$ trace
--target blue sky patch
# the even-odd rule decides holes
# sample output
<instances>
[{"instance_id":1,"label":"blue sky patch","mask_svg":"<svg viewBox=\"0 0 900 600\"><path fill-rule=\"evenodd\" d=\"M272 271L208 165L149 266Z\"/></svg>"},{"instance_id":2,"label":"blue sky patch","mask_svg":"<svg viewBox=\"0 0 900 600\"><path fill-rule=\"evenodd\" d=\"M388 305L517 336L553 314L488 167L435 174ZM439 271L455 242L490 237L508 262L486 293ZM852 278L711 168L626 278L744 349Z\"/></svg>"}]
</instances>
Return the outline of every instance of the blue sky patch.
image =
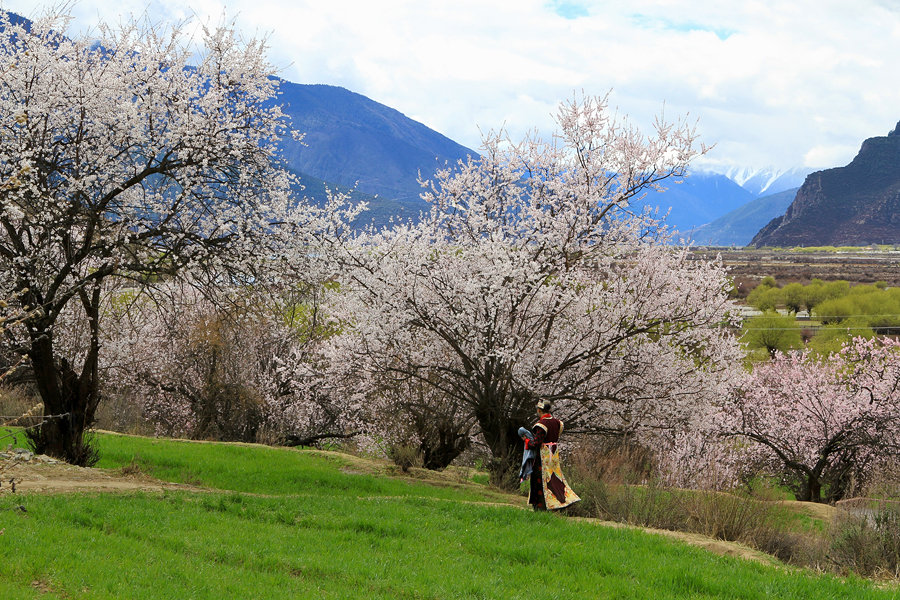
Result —
<instances>
[{"instance_id":1,"label":"blue sky patch","mask_svg":"<svg viewBox=\"0 0 900 600\"><path fill-rule=\"evenodd\" d=\"M640 14L634 14L631 19L634 24L640 27L650 29L662 29L685 33L696 31L710 32L717 36L719 39L724 41L737 32L736 30L705 25L695 21L679 21L668 19L664 17L656 17Z\"/></svg>"},{"instance_id":2,"label":"blue sky patch","mask_svg":"<svg viewBox=\"0 0 900 600\"><path fill-rule=\"evenodd\" d=\"M586 6L577 2L562 0L553 0L548 3L549 8L554 11L557 15L570 20L589 16L588 10Z\"/></svg>"}]
</instances>

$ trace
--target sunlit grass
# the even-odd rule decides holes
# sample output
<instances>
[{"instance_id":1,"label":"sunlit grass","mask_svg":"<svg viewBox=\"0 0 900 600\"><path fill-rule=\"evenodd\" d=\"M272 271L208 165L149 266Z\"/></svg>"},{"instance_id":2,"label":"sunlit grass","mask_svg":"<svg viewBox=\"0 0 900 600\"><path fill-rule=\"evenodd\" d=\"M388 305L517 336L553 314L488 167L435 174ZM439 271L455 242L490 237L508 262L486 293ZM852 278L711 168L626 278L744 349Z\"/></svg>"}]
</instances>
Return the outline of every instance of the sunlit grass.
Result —
<instances>
[{"instance_id":1,"label":"sunlit grass","mask_svg":"<svg viewBox=\"0 0 900 600\"><path fill-rule=\"evenodd\" d=\"M552 514L538 514L494 502L500 495L480 485L443 486L352 471L352 457L252 446L189 443L102 435L99 440L105 468L133 465L154 476L195 483L211 490L128 494L0 495L0 598L385 598L580 598L737 598L894 598L896 594L859 580L841 580L719 556L639 531L609 528Z\"/></svg>"},{"instance_id":2,"label":"sunlit grass","mask_svg":"<svg viewBox=\"0 0 900 600\"><path fill-rule=\"evenodd\" d=\"M431 485L409 478L393 478L362 472L349 455L255 445L202 443L105 434L98 437L101 459L97 467L111 469L131 467L161 480L183 483L222 490L277 495L292 494L378 496L425 496L448 499L473 501L496 497L496 493L485 486L465 485Z\"/></svg>"}]
</instances>

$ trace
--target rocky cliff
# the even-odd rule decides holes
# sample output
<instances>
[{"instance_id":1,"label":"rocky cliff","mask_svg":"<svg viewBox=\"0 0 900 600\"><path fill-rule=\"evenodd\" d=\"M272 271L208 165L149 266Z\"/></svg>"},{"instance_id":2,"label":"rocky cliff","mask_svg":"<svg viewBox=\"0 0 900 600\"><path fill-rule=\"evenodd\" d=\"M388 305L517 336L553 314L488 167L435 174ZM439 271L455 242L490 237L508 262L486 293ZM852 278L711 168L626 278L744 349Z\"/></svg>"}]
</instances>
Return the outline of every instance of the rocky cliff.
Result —
<instances>
[{"instance_id":1,"label":"rocky cliff","mask_svg":"<svg viewBox=\"0 0 900 600\"><path fill-rule=\"evenodd\" d=\"M784 215L774 219L756 234L750 244L758 246L865 245L875 243L900 243L900 122L886 137L874 137L864 141L858 154L847 166L816 172L809 175Z\"/></svg>"}]
</instances>

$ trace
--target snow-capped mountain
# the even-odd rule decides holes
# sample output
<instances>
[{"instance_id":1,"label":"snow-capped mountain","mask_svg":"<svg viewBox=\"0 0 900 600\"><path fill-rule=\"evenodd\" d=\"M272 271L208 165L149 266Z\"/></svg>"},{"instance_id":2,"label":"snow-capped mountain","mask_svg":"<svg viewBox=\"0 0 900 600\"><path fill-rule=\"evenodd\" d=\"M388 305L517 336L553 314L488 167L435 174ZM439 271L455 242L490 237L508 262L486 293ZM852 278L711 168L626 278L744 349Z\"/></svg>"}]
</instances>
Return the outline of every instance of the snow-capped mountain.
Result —
<instances>
[{"instance_id":1,"label":"snow-capped mountain","mask_svg":"<svg viewBox=\"0 0 900 600\"><path fill-rule=\"evenodd\" d=\"M736 166L732 166L719 170L714 171L727 177L757 197L772 195L789 189L798 188L813 170L808 168L801 168L781 169L772 167L764 168L759 168Z\"/></svg>"}]
</instances>

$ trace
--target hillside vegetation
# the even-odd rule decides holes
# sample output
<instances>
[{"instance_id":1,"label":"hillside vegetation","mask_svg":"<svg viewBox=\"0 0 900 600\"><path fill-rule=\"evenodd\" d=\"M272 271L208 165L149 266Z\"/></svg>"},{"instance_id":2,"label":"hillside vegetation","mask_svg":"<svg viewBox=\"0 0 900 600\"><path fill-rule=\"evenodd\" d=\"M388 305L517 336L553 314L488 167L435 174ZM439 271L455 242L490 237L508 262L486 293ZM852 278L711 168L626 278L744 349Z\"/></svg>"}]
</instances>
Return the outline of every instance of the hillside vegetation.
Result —
<instances>
[{"instance_id":1,"label":"hillside vegetation","mask_svg":"<svg viewBox=\"0 0 900 600\"><path fill-rule=\"evenodd\" d=\"M206 491L118 494L28 495L3 491L0 502L0 598L58 598L526 598L893 598L896 593L856 579L844 580L714 555L655 535L521 510L523 500L471 482L466 471L425 480L391 477L392 466L376 466L347 455L219 443L195 443L109 435L99 436L103 467L202 486ZM535 572L548 584L536 584Z\"/></svg>"}]
</instances>

